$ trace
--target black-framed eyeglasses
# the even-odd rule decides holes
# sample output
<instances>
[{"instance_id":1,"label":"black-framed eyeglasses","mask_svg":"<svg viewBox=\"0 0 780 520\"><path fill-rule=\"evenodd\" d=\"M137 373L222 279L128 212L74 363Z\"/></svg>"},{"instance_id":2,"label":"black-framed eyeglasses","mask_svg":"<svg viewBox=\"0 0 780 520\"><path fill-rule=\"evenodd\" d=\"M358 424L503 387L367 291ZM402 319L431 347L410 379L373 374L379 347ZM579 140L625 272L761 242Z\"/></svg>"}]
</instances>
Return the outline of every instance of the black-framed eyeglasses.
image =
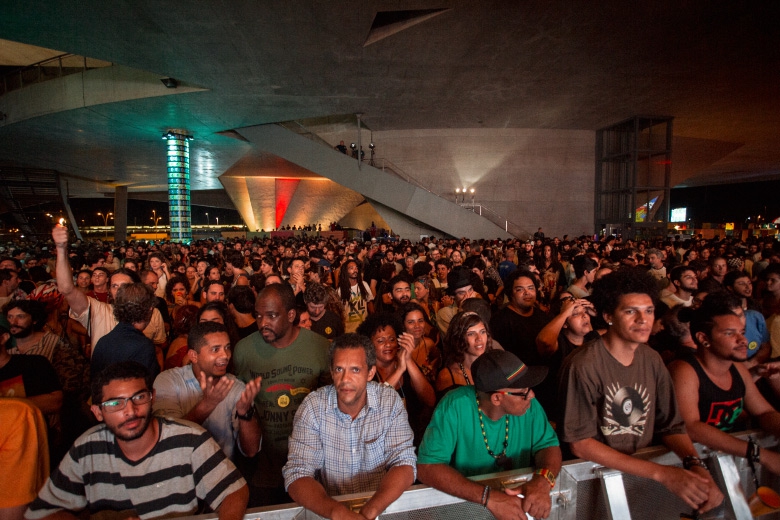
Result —
<instances>
[{"instance_id":1,"label":"black-framed eyeglasses","mask_svg":"<svg viewBox=\"0 0 780 520\"><path fill-rule=\"evenodd\" d=\"M496 393L514 396L524 398L522 399L527 399L527 398L531 391L531 389L530 388L525 391L497 391L493 393Z\"/></svg>"},{"instance_id":2,"label":"black-framed eyeglasses","mask_svg":"<svg viewBox=\"0 0 780 520\"><path fill-rule=\"evenodd\" d=\"M135 406L143 405L150 402L152 398L152 391L144 390L130 397L122 398L114 398L100 403L100 407L105 411L111 413L123 410L126 406L128 401L132 401Z\"/></svg>"}]
</instances>

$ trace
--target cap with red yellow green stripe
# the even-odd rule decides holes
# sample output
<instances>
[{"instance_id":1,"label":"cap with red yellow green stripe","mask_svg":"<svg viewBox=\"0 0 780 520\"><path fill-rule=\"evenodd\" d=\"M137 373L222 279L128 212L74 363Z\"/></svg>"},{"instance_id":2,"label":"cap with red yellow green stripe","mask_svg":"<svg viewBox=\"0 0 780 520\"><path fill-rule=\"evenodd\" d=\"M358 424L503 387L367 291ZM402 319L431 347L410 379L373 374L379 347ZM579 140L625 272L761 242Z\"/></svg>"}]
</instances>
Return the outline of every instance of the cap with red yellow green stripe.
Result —
<instances>
[{"instance_id":1,"label":"cap with red yellow green stripe","mask_svg":"<svg viewBox=\"0 0 780 520\"><path fill-rule=\"evenodd\" d=\"M472 364L471 371L476 389L482 392L494 392L501 389L510 388L532 388L544 380L548 372L548 368L543 366L527 366L518 357L511 353L503 350L492 350L478 357Z\"/></svg>"}]
</instances>

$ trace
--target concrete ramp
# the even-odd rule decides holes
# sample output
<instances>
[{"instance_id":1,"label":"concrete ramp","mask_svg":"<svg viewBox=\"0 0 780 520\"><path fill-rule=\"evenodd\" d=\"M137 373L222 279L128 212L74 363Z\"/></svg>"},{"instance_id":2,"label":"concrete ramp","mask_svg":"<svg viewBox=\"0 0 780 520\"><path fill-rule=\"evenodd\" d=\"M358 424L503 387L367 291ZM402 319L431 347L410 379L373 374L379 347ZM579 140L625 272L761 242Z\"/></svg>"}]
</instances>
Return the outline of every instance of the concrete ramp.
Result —
<instances>
[{"instance_id":1,"label":"concrete ramp","mask_svg":"<svg viewBox=\"0 0 780 520\"><path fill-rule=\"evenodd\" d=\"M280 126L270 124L238 129L239 133L260 150L280 157L360 193L370 201L389 208L400 214L451 236L477 238L506 238L510 236L503 228L469 210L465 209L426 190L408 183L391 174L370 166L364 162L359 169L357 160Z\"/></svg>"}]
</instances>

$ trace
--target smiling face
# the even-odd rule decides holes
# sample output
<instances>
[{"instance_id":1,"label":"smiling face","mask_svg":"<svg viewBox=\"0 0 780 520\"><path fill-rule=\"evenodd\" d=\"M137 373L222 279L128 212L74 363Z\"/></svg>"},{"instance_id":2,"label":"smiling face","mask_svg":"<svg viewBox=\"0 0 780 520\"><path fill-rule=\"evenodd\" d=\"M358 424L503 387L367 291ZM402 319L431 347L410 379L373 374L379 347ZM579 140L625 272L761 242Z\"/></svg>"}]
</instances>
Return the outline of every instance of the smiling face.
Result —
<instances>
[{"instance_id":1,"label":"smiling face","mask_svg":"<svg viewBox=\"0 0 780 520\"><path fill-rule=\"evenodd\" d=\"M466 334L466 339L468 347L465 353L476 358L484 353L487 345L488 337L486 326L481 322L467 329Z\"/></svg>"},{"instance_id":2,"label":"smiling face","mask_svg":"<svg viewBox=\"0 0 780 520\"><path fill-rule=\"evenodd\" d=\"M377 329L377 330L371 337L372 344L374 345L378 362L385 364L391 363L395 360L398 349L397 336L394 329L389 326L385 326Z\"/></svg>"},{"instance_id":3,"label":"smiling face","mask_svg":"<svg viewBox=\"0 0 780 520\"><path fill-rule=\"evenodd\" d=\"M191 349L187 352L197 376L201 371L208 377L219 378L223 376L227 373L227 369L232 353L229 336L226 332L218 332L204 335L204 344L202 344L198 351Z\"/></svg>"}]
</instances>

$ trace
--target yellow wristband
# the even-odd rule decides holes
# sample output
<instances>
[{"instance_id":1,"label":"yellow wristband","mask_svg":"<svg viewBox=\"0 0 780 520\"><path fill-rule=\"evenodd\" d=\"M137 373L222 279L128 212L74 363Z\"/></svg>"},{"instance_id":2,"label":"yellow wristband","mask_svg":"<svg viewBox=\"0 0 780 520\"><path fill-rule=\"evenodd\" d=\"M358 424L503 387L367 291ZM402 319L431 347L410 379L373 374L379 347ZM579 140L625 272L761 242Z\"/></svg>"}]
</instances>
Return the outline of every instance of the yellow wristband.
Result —
<instances>
[{"instance_id":1,"label":"yellow wristband","mask_svg":"<svg viewBox=\"0 0 780 520\"><path fill-rule=\"evenodd\" d=\"M555 485L556 481L556 477L550 469L544 468L540 468L535 471L534 474L539 475L546 479L552 489Z\"/></svg>"}]
</instances>

